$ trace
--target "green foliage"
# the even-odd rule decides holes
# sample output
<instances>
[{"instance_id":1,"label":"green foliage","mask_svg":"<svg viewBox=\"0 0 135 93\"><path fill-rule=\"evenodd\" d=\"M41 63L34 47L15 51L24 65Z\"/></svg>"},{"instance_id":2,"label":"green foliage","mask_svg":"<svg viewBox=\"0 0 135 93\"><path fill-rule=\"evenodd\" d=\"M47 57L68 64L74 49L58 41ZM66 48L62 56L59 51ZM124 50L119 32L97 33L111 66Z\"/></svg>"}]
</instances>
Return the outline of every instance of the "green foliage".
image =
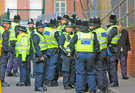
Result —
<instances>
[{"instance_id":1,"label":"green foliage","mask_svg":"<svg viewBox=\"0 0 135 93\"><path fill-rule=\"evenodd\" d=\"M127 24L126 20L125 22L126 19L125 18L121 18L123 19L119 21L123 24ZM135 24L128 23L128 27L134 27L135 25ZM124 28L125 28L125 27L124 26Z\"/></svg>"}]
</instances>

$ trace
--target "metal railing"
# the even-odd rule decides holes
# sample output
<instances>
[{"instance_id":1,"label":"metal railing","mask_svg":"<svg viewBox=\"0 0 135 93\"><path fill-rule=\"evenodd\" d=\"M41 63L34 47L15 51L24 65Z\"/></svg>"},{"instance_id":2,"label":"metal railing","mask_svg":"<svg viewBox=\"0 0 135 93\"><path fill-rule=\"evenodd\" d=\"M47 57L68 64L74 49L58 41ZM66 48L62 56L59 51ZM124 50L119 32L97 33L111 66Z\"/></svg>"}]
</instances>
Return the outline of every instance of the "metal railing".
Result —
<instances>
[{"instance_id":1,"label":"metal railing","mask_svg":"<svg viewBox=\"0 0 135 93\"><path fill-rule=\"evenodd\" d=\"M132 14L132 16L133 18L131 19L131 21L134 21L134 18L135 18L135 0L134 1L132 1L133 4L134 4L134 7L132 9L129 9L130 6L130 4L129 4L129 0L123 0L106 15L105 15L105 17L101 19L102 22L105 21L106 18L108 19L108 17L112 13L116 14L118 20L117 22L119 22L124 19L125 22L125 25L126 27L129 27L129 15L131 16L130 14ZM124 5L125 4L126 7L126 10L122 9L122 5ZM122 10L126 11L126 13L124 14L122 13ZM118 13L115 13L115 10L118 10ZM131 2L131 0L130 1ZM132 20L133 19L133 20ZM135 22L134 23L135 23Z\"/></svg>"},{"instance_id":2,"label":"metal railing","mask_svg":"<svg viewBox=\"0 0 135 93\"><path fill-rule=\"evenodd\" d=\"M59 16L63 16L64 14L68 14L70 18L73 14L77 14L79 17L79 18L83 20L84 19L89 20L89 18L93 16L94 18L94 11L85 11L83 12L61 12L57 13L45 14L41 15L36 18L41 19L44 21L45 20L49 21L52 17L57 18L58 14ZM110 12L111 11L97 11L97 15L101 16L99 15L102 13L106 13L106 14ZM86 17L82 14L86 14L87 16Z\"/></svg>"},{"instance_id":3,"label":"metal railing","mask_svg":"<svg viewBox=\"0 0 135 93\"><path fill-rule=\"evenodd\" d=\"M3 23L3 19L7 19L7 13L5 13L1 15L0 18L0 25L4 24Z\"/></svg>"}]
</instances>

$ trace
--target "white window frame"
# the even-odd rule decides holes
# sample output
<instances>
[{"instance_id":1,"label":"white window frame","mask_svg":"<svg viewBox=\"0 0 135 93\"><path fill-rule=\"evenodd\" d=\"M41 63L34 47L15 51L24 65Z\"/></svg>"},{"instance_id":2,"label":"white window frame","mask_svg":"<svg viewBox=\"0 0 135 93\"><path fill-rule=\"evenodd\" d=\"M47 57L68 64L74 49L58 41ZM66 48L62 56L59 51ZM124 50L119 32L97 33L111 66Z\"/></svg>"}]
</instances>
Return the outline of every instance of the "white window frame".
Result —
<instances>
[{"instance_id":1,"label":"white window frame","mask_svg":"<svg viewBox=\"0 0 135 93\"><path fill-rule=\"evenodd\" d=\"M7 12L7 7L6 7L6 3L16 3L16 9L17 9L17 0L14 0L14 1L7 1L7 0L5 0L5 12ZM13 12L15 12L15 13L10 13L10 18L13 18L15 14L16 15L17 14L17 10L13 10ZM10 10L11 8L9 8ZM13 8L12 8L13 9ZM10 12L10 11L9 11ZM16 12L15 11L16 11Z\"/></svg>"},{"instance_id":2,"label":"white window frame","mask_svg":"<svg viewBox=\"0 0 135 93\"><path fill-rule=\"evenodd\" d=\"M30 0L30 9L42 9L42 0L36 1L34 1ZM41 4L40 7L41 8L35 8L37 7L31 8L31 5L32 3L37 4L37 3ZM31 17L31 12L35 12L34 11L30 11L30 18L37 18L38 13L39 14L36 10L35 13L35 17ZM41 13L43 12L41 11L40 11Z\"/></svg>"},{"instance_id":3,"label":"white window frame","mask_svg":"<svg viewBox=\"0 0 135 93\"><path fill-rule=\"evenodd\" d=\"M59 13L59 16L61 16L61 3L65 3L65 13L67 11L66 6L66 0L64 1L57 1L55 0L54 6L55 6L54 8L55 12L55 13ZM56 8L56 3L59 3L59 10L60 8L59 12L56 12Z\"/></svg>"}]
</instances>

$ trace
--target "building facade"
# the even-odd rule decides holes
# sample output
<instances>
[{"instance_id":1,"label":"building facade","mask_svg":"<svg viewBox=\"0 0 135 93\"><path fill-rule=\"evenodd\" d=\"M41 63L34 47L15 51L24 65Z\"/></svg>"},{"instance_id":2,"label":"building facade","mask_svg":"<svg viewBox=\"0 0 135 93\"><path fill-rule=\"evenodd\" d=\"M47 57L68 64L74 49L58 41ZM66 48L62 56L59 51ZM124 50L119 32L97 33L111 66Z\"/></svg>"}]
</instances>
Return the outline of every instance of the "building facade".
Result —
<instances>
[{"instance_id":1,"label":"building facade","mask_svg":"<svg viewBox=\"0 0 135 93\"><path fill-rule=\"evenodd\" d=\"M78 14L81 19L85 19L84 15L87 15L94 16L94 13L81 13L79 12L86 11L90 11L88 10L90 9L85 9L84 5L83 6L84 10L83 10L81 5L80 0L45 0L45 8L44 10L45 14L59 13L57 14L61 16L66 12L68 12L69 16L73 14L74 11L78 13ZM10 9L42 9L43 4L43 0L0 0L1 6L1 14L2 14L6 12L7 12L8 7ZM110 5L108 1L109 0L99 0L101 1L97 1L97 8L98 10L96 11L108 11L108 7L110 7ZM33 11L29 10L31 11L22 11L25 15L26 13L26 17L37 18L37 16L42 15L42 11ZM84 4L87 5L87 1L88 2L92 3L88 6L91 6L91 7L88 7L91 9L90 10L94 11L90 8L94 8L94 0L81 0L82 4ZM21 10L17 11L13 10L8 11L10 12L10 18L14 18L12 17L16 14L22 13L21 12ZM107 2L102 4L101 4L102 2ZM21 14L21 15L25 16L22 14ZM100 15L101 14L97 15L100 16ZM74 4L75 1L75 6ZM103 7L105 8L102 8Z\"/></svg>"}]
</instances>

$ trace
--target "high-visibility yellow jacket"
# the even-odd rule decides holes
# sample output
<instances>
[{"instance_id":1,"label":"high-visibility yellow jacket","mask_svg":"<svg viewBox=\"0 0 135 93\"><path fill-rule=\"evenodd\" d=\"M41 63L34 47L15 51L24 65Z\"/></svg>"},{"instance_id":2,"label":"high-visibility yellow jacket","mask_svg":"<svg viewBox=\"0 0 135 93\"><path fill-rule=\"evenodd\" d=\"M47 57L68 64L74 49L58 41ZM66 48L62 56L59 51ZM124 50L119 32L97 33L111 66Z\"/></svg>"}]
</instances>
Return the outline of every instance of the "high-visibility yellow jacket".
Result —
<instances>
[{"instance_id":1,"label":"high-visibility yellow jacket","mask_svg":"<svg viewBox=\"0 0 135 93\"><path fill-rule=\"evenodd\" d=\"M91 32L95 32L97 36L97 38L99 42L100 46L100 50L106 49L107 47L107 32L102 28L97 28L99 29L95 29L95 30Z\"/></svg>"},{"instance_id":2,"label":"high-visibility yellow jacket","mask_svg":"<svg viewBox=\"0 0 135 93\"><path fill-rule=\"evenodd\" d=\"M73 38L74 34L70 35L69 34L65 32L66 33L62 33L65 35L66 39L64 44L64 48L65 48L67 52L71 52L69 47L67 46L70 44L70 40Z\"/></svg>"},{"instance_id":3,"label":"high-visibility yellow jacket","mask_svg":"<svg viewBox=\"0 0 135 93\"><path fill-rule=\"evenodd\" d=\"M44 30L44 36L46 40L47 46L48 49L53 48L58 48L58 43L55 37L54 38L55 32L56 32L58 31L50 27L46 27Z\"/></svg>"},{"instance_id":4,"label":"high-visibility yellow jacket","mask_svg":"<svg viewBox=\"0 0 135 93\"><path fill-rule=\"evenodd\" d=\"M117 25L114 25L110 26L107 30L108 35L109 34L111 30L115 27L117 28L117 35L116 36L112 38L111 44L117 44L119 39L120 39L120 35L118 26Z\"/></svg>"},{"instance_id":5,"label":"high-visibility yellow jacket","mask_svg":"<svg viewBox=\"0 0 135 93\"><path fill-rule=\"evenodd\" d=\"M20 26L18 23L12 22L11 27L9 38L9 41L16 40L15 32L15 28L16 26Z\"/></svg>"},{"instance_id":6,"label":"high-visibility yellow jacket","mask_svg":"<svg viewBox=\"0 0 135 93\"><path fill-rule=\"evenodd\" d=\"M93 46L94 42L93 44L94 40L94 36L91 32L87 33L85 33L79 32L81 33L77 33L78 37L78 40L76 44L75 43L75 48L77 52L93 52L94 50L94 44Z\"/></svg>"},{"instance_id":7,"label":"high-visibility yellow jacket","mask_svg":"<svg viewBox=\"0 0 135 93\"><path fill-rule=\"evenodd\" d=\"M26 61L26 58L28 54L29 56L30 44L30 38L28 34L22 33L18 35L17 38L16 47L15 45L16 57L18 57L20 53L21 55L22 53L22 61Z\"/></svg>"}]
</instances>

